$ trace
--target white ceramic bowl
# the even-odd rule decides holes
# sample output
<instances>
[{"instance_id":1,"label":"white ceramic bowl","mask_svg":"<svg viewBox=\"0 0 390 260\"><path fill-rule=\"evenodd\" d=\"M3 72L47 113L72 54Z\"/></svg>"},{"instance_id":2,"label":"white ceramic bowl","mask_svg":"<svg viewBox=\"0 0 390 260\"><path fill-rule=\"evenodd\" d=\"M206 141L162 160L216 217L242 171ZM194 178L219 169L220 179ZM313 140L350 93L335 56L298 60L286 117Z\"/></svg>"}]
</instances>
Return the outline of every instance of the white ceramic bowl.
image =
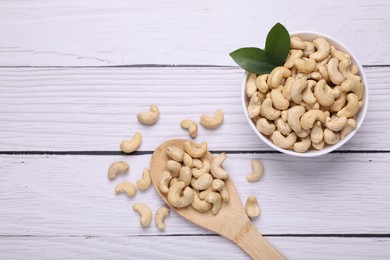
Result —
<instances>
[{"instance_id":1,"label":"white ceramic bowl","mask_svg":"<svg viewBox=\"0 0 390 260\"><path fill-rule=\"evenodd\" d=\"M315 38L322 37L328 40L330 44L334 46L338 49L351 55L352 64L356 64L359 68L359 76L361 77L365 87L365 90L363 100L364 104L357 114L356 119L357 127L349 134L334 145L327 145L321 150L310 149L304 153L299 153L292 150L283 149L273 144L273 142L266 136L260 133L256 128L255 122L250 119L247 112L247 108L249 101L246 95L245 87L248 74L246 72L242 83L242 94L241 92L242 103L245 115L250 126L255 133L261 140L274 149L286 154L299 157L314 157L326 154L339 148L349 141L356 133L361 126L366 115L368 104L368 92L367 81L362 67L360 63L356 60L356 56L346 47L342 44L330 36L314 32L304 31L299 31L289 34L292 36L298 36L302 39L308 41L313 41Z\"/></svg>"}]
</instances>

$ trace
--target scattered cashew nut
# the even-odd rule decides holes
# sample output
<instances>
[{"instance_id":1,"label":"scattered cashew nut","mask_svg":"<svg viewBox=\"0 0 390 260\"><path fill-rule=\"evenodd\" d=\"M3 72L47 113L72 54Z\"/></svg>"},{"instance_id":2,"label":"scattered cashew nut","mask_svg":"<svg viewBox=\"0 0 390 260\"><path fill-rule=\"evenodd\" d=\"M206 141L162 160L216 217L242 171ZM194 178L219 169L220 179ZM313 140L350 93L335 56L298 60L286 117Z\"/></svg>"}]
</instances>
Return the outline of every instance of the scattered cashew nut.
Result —
<instances>
[{"instance_id":1,"label":"scattered cashew nut","mask_svg":"<svg viewBox=\"0 0 390 260\"><path fill-rule=\"evenodd\" d=\"M149 188L151 184L151 178L149 169L146 168L143 170L142 179L137 180L136 185L139 190L145 190Z\"/></svg>"},{"instance_id":2,"label":"scattered cashew nut","mask_svg":"<svg viewBox=\"0 0 390 260\"><path fill-rule=\"evenodd\" d=\"M147 125L152 125L156 123L158 121L160 113L157 105L156 104L152 104L150 107L150 111L139 113L137 114L137 118L140 123Z\"/></svg>"},{"instance_id":3,"label":"scattered cashew nut","mask_svg":"<svg viewBox=\"0 0 390 260\"><path fill-rule=\"evenodd\" d=\"M139 213L140 217L140 223L142 227L146 227L149 226L152 219L152 214L151 210L144 204L138 203L133 205L133 210Z\"/></svg>"},{"instance_id":4,"label":"scattered cashew nut","mask_svg":"<svg viewBox=\"0 0 390 260\"><path fill-rule=\"evenodd\" d=\"M188 131L189 133L192 138L196 138L196 137L198 133L198 128L197 124L193 120L187 119L183 120L182 120L180 124L183 129L188 129Z\"/></svg>"},{"instance_id":5,"label":"scattered cashew nut","mask_svg":"<svg viewBox=\"0 0 390 260\"><path fill-rule=\"evenodd\" d=\"M219 127L223 122L224 118L224 114L221 109L217 109L214 116L209 116L205 114L202 115L200 119L200 123L206 128L214 129Z\"/></svg>"},{"instance_id":6,"label":"scattered cashew nut","mask_svg":"<svg viewBox=\"0 0 390 260\"><path fill-rule=\"evenodd\" d=\"M165 230L165 225L164 221L166 217L170 215L170 209L164 206L162 207L160 207L157 211L154 218L155 223L158 229L162 231Z\"/></svg>"},{"instance_id":7,"label":"scattered cashew nut","mask_svg":"<svg viewBox=\"0 0 390 260\"><path fill-rule=\"evenodd\" d=\"M122 141L120 145L120 148L122 152L127 153L131 153L135 151L141 145L142 141L142 136L140 132L136 132L132 139Z\"/></svg>"},{"instance_id":8,"label":"scattered cashew nut","mask_svg":"<svg viewBox=\"0 0 390 260\"><path fill-rule=\"evenodd\" d=\"M251 164L252 168L252 174L247 176L247 180L250 182L256 182L260 180L263 175L264 171L264 166L261 160L252 160Z\"/></svg>"},{"instance_id":9,"label":"scattered cashew nut","mask_svg":"<svg viewBox=\"0 0 390 260\"><path fill-rule=\"evenodd\" d=\"M116 194L123 193L125 192L127 195L127 196L131 198L135 196L137 192L137 190L134 184L130 182L122 182L116 186L115 191Z\"/></svg>"},{"instance_id":10,"label":"scattered cashew nut","mask_svg":"<svg viewBox=\"0 0 390 260\"><path fill-rule=\"evenodd\" d=\"M128 171L130 167L129 164L123 161L119 161L111 164L108 170L108 176L109 180L114 180L117 176L120 173L124 173Z\"/></svg>"}]
</instances>

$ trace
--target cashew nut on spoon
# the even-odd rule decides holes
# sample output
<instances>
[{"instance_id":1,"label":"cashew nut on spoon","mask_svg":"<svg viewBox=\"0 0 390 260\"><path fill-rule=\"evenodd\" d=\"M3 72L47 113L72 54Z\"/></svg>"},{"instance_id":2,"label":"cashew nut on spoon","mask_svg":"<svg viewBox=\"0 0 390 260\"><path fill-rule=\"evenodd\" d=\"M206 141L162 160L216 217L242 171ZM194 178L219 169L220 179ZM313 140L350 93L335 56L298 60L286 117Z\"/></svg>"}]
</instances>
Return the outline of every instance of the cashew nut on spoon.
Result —
<instances>
[{"instance_id":1,"label":"cashew nut on spoon","mask_svg":"<svg viewBox=\"0 0 390 260\"><path fill-rule=\"evenodd\" d=\"M261 258L270 259L285 259L270 243L263 238L253 225L247 215L236 190L230 178L224 180L226 189L230 196L229 202L222 201L222 206L218 214L213 214L211 209L204 212L200 212L190 205L182 208L172 207L178 214L190 221L198 225L223 236L234 242L244 250L251 257L257 259ZM180 181L176 182L173 186L178 185L176 190L170 199L168 200L169 195L165 194L160 191L159 184L160 176L166 169L166 163L169 159L166 153L166 147L176 147L184 151L184 143L186 140L177 139L175 140L170 140L160 145L155 151L152 157L150 168L152 182L161 198L169 205L173 205L168 201L173 200L179 202L185 193L181 193L184 183ZM212 201L212 203L200 205L196 206L203 207L214 207L216 212L218 205L218 196L209 187L213 195L206 196L208 201ZM193 190L191 203L199 204L201 199L197 196L198 192ZM213 161L213 156L209 151L201 158L209 161ZM215 206L208 206L212 204ZM240 239L235 238L240 237Z\"/></svg>"}]
</instances>

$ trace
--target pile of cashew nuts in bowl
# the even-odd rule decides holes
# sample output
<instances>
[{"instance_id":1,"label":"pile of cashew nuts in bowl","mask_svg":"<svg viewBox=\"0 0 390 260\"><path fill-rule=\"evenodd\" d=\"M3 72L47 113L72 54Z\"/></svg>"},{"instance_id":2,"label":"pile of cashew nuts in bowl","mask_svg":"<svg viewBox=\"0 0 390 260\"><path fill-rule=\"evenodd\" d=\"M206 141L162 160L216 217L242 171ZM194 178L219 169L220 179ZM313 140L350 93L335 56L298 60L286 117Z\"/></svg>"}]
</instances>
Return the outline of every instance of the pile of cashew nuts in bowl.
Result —
<instances>
[{"instance_id":1,"label":"pile of cashew nuts in bowl","mask_svg":"<svg viewBox=\"0 0 390 260\"><path fill-rule=\"evenodd\" d=\"M269 74L258 75L247 72L244 80L242 97L245 111L249 122L252 128L261 139L273 148L285 153L298 156L315 156L327 153L338 148L350 139L362 123L367 110L368 96L365 76L360 65L346 48L328 36L317 35L312 33L299 33L291 36L290 50L284 66L275 67Z\"/></svg>"}]
</instances>

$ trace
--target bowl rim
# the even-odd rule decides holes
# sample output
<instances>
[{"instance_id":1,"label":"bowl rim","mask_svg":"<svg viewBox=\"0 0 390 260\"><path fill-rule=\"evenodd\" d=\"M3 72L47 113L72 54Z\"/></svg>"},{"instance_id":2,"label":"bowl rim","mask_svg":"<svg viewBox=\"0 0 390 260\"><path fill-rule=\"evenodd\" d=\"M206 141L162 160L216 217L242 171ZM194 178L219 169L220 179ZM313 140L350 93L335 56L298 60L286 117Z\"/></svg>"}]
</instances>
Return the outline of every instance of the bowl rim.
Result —
<instances>
[{"instance_id":1,"label":"bowl rim","mask_svg":"<svg viewBox=\"0 0 390 260\"><path fill-rule=\"evenodd\" d=\"M367 80L362 66L358 60L356 59L356 55L348 48L343 44L337 40L330 36L325 34L312 31L295 31L290 33L290 36L295 36L308 35L314 38L318 37L322 37L330 41L331 45L336 45L337 49L341 50L349 54L350 54L352 62L358 66L359 70L359 75L364 83L364 90L363 105L360 109L356 118L357 127L341 140L337 143L333 145L329 145L321 150L310 150L306 152L302 153L295 152L294 150L289 150L281 148L277 146L267 137L258 131L255 125L249 117L247 111L247 105L249 101L246 96L246 83L249 73L245 71L242 83L241 94L241 101L244 112L246 118L248 123L257 136L266 144L270 147L278 151L292 156L301 157L315 157L327 154L341 147L345 144L357 133L364 121L367 113L369 98L369 93L368 89Z\"/></svg>"}]
</instances>

